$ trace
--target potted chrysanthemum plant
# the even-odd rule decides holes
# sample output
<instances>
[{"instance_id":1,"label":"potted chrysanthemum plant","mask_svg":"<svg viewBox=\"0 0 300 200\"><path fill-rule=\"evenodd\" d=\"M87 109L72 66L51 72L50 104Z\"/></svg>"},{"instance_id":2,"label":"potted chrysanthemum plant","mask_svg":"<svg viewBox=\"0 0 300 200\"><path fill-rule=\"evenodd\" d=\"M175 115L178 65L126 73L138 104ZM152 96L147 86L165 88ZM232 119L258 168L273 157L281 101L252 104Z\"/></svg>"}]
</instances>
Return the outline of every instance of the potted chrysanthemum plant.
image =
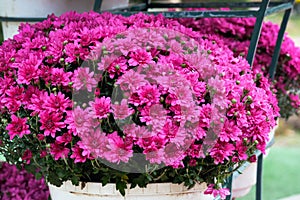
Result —
<instances>
[{"instance_id":1,"label":"potted chrysanthemum plant","mask_svg":"<svg viewBox=\"0 0 300 200\"><path fill-rule=\"evenodd\" d=\"M251 71L247 61L241 57L234 57L233 52L225 46L218 37L203 35L186 28L173 20L158 16L137 14L127 18L119 15L90 13L79 14L72 12L59 17L51 16L45 21L32 25L23 25L14 39L5 41L0 49L0 80L1 144L0 149L7 161L29 171L39 177L43 176L49 184L52 199L79 199L96 197L106 199L120 199L122 195L126 195L126 199L151 199L155 196L161 199L211 198L208 194L218 195L223 199L230 193L225 184L229 176L247 161L256 161L255 152L265 150L271 128L276 124L275 118L279 115L276 98L271 90L267 79Z\"/></svg>"}]
</instances>

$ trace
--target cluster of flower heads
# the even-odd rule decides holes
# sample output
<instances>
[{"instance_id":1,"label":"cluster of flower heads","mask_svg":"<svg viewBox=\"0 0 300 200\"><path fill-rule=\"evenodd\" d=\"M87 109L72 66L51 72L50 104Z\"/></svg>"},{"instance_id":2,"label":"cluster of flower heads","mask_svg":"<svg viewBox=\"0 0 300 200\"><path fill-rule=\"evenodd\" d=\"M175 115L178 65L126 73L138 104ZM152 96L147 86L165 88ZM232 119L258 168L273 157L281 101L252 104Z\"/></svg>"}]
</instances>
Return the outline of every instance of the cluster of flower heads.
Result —
<instances>
[{"instance_id":1,"label":"cluster of flower heads","mask_svg":"<svg viewBox=\"0 0 300 200\"><path fill-rule=\"evenodd\" d=\"M90 13L79 14L71 12L58 17L51 15L47 20L33 25L23 24L20 28L20 33L13 38L4 42L0 49L0 112L3 117L1 126L5 128L5 132L0 137L3 143L16 140L24 142L25 148L19 157L27 164L34 164L31 159L52 156L54 160L67 159L79 164L92 160L100 159L116 164L127 163L137 155L143 155L150 164L161 165L177 169L201 166L205 162L211 162L212 166L227 165L235 166L245 161L255 161L254 150L264 151L269 138L270 129L275 126L275 119L279 114L278 102L271 90L267 78L252 72L246 60L240 56L235 57L233 53L218 36L199 33L185 27L175 20L167 19L162 16L153 16L137 14L127 18L118 15ZM28 150L26 145L30 139L36 141L37 151ZM215 194L228 193L218 188L216 183L214 190L210 184L209 190ZM215 179L203 180L213 184L226 172L218 172Z\"/></svg>"},{"instance_id":2,"label":"cluster of flower heads","mask_svg":"<svg viewBox=\"0 0 300 200\"><path fill-rule=\"evenodd\" d=\"M48 188L44 181L44 179L36 180L35 177L24 170L18 170L15 165L10 165L6 163L1 163L0 170L0 198L3 200L44 200L48 199L49 195Z\"/></svg>"},{"instance_id":3,"label":"cluster of flower heads","mask_svg":"<svg viewBox=\"0 0 300 200\"><path fill-rule=\"evenodd\" d=\"M278 64L274 79L274 84L276 91L277 98L279 102L280 112L281 116L286 118L298 112L300 104L299 94L298 89L300 85L299 81L300 67L300 61L299 57L300 53L300 48L296 46L292 39L285 34L282 42ZM179 19L179 22L190 28L203 34L213 34L222 39L227 46L234 52L234 56L243 56L247 55L249 45L252 33L255 23L255 18L201 18L196 20L192 19ZM262 73L265 77L269 78L269 69L276 43L278 32L279 34L279 27L277 24L270 22L263 22L262 30L253 64L253 70L257 73Z\"/></svg>"}]
</instances>

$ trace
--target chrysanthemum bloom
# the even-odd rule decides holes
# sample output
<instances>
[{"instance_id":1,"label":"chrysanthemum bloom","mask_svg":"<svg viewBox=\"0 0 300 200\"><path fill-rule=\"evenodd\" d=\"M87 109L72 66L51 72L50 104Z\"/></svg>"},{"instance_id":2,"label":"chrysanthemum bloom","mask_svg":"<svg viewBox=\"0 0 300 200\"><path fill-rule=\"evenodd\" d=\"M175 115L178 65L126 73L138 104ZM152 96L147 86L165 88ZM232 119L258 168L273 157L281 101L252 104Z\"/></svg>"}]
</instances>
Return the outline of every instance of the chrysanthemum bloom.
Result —
<instances>
[{"instance_id":1,"label":"chrysanthemum bloom","mask_svg":"<svg viewBox=\"0 0 300 200\"><path fill-rule=\"evenodd\" d=\"M26 124L27 120L26 118L20 118L14 115L12 115L11 118L11 123L7 125L6 129L9 131L8 133L10 136L11 141L17 134L21 139L24 135L29 134L30 134L29 125Z\"/></svg>"}]
</instances>

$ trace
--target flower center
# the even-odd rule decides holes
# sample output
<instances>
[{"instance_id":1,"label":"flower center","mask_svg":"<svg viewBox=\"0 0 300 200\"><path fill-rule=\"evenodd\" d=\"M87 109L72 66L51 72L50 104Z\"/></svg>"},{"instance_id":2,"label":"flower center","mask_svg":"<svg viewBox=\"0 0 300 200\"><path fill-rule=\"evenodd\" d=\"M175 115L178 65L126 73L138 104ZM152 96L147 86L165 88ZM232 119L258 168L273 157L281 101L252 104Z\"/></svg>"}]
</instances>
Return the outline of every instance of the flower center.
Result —
<instances>
[{"instance_id":1,"label":"flower center","mask_svg":"<svg viewBox=\"0 0 300 200\"><path fill-rule=\"evenodd\" d=\"M20 124L16 124L15 127L16 132L21 132L22 130L22 125Z\"/></svg>"},{"instance_id":2,"label":"flower center","mask_svg":"<svg viewBox=\"0 0 300 200\"><path fill-rule=\"evenodd\" d=\"M55 126L54 125L53 121L49 119L49 120L46 121L45 126L47 129L53 129L51 128Z\"/></svg>"}]
</instances>

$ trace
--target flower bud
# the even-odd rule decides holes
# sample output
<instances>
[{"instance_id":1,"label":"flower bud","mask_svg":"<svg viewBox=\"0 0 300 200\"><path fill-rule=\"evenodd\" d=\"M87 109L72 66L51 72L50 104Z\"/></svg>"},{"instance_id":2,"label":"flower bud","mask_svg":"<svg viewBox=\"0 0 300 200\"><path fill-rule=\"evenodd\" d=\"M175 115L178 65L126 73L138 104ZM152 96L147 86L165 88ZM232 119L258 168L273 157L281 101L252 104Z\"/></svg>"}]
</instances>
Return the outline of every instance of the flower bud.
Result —
<instances>
[{"instance_id":1,"label":"flower bud","mask_svg":"<svg viewBox=\"0 0 300 200\"><path fill-rule=\"evenodd\" d=\"M258 73L257 75L256 73L256 78L259 80L262 76L262 74Z\"/></svg>"},{"instance_id":2,"label":"flower bud","mask_svg":"<svg viewBox=\"0 0 300 200\"><path fill-rule=\"evenodd\" d=\"M186 66L185 62L184 64L183 62L181 65L182 68L185 68Z\"/></svg>"},{"instance_id":3,"label":"flower bud","mask_svg":"<svg viewBox=\"0 0 300 200\"><path fill-rule=\"evenodd\" d=\"M162 97L160 97L160 102L163 103L164 102L164 98Z\"/></svg>"},{"instance_id":4,"label":"flower bud","mask_svg":"<svg viewBox=\"0 0 300 200\"><path fill-rule=\"evenodd\" d=\"M253 100L251 96L247 96L247 101L251 101L252 103L252 99Z\"/></svg>"},{"instance_id":5,"label":"flower bud","mask_svg":"<svg viewBox=\"0 0 300 200\"><path fill-rule=\"evenodd\" d=\"M163 36L165 40L168 40L168 36L169 35L165 34Z\"/></svg>"},{"instance_id":6,"label":"flower bud","mask_svg":"<svg viewBox=\"0 0 300 200\"><path fill-rule=\"evenodd\" d=\"M118 70L120 70L120 65L116 64L118 65L115 65L115 69Z\"/></svg>"},{"instance_id":7,"label":"flower bud","mask_svg":"<svg viewBox=\"0 0 300 200\"><path fill-rule=\"evenodd\" d=\"M231 102L232 104L236 104L237 102L237 100L236 99L232 99Z\"/></svg>"},{"instance_id":8,"label":"flower bud","mask_svg":"<svg viewBox=\"0 0 300 200\"><path fill-rule=\"evenodd\" d=\"M250 156L248 160L250 160L248 161L252 163L257 161L257 159L256 155L251 155L253 156Z\"/></svg>"}]
</instances>

